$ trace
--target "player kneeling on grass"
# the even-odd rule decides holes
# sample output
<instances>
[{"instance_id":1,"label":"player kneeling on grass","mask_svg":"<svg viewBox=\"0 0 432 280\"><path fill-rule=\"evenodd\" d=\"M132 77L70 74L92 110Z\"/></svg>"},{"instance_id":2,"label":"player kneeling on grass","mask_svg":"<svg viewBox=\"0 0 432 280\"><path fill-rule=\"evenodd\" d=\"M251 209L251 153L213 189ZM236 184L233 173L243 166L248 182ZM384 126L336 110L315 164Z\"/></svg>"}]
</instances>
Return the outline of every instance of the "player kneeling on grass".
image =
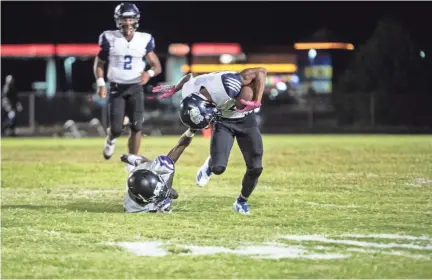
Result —
<instances>
[{"instance_id":1,"label":"player kneeling on grass","mask_svg":"<svg viewBox=\"0 0 432 280\"><path fill-rule=\"evenodd\" d=\"M183 134L178 142L170 152L166 155L160 155L155 160L150 160L144 157L131 154L125 154L121 156L121 161L134 167L130 172L127 182L127 188L124 201L124 210L131 213L168 212L172 211L172 199L178 199L178 192L172 187L175 170L175 164L185 149L191 142L195 132L208 126L214 122L218 116L218 112L214 104L203 99L194 94L182 100L180 112L180 116L183 123L190 128Z\"/></svg>"}]
</instances>

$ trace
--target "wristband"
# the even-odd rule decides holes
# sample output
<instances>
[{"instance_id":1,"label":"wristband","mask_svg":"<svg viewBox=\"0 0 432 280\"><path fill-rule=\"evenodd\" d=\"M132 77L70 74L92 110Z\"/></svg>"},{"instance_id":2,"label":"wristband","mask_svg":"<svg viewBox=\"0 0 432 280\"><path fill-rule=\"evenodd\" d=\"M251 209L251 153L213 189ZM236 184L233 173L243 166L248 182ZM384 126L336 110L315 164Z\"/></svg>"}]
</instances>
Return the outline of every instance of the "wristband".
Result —
<instances>
[{"instance_id":1,"label":"wristband","mask_svg":"<svg viewBox=\"0 0 432 280\"><path fill-rule=\"evenodd\" d=\"M104 78L100 77L102 78L98 78L96 81L97 86L100 87L104 87L105 85L105 83Z\"/></svg>"},{"instance_id":2,"label":"wristband","mask_svg":"<svg viewBox=\"0 0 432 280\"><path fill-rule=\"evenodd\" d=\"M150 70L152 69L148 70L147 73L151 76L149 77L154 77L155 75L155 74L154 70Z\"/></svg>"},{"instance_id":3,"label":"wristband","mask_svg":"<svg viewBox=\"0 0 432 280\"><path fill-rule=\"evenodd\" d=\"M194 136L194 132L193 134L189 128L183 135L190 138Z\"/></svg>"}]
</instances>

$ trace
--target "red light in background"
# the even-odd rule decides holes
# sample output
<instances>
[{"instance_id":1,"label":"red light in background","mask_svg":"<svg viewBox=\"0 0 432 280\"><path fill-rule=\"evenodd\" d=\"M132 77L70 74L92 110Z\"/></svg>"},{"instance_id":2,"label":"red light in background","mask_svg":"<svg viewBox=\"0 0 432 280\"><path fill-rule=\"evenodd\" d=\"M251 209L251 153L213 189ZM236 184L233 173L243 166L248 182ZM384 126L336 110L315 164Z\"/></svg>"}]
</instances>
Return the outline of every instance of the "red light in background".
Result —
<instances>
[{"instance_id":1,"label":"red light in background","mask_svg":"<svg viewBox=\"0 0 432 280\"><path fill-rule=\"evenodd\" d=\"M100 50L100 46L97 44L60 44L56 46L56 54L59 56L96 56Z\"/></svg>"},{"instance_id":2,"label":"red light in background","mask_svg":"<svg viewBox=\"0 0 432 280\"><path fill-rule=\"evenodd\" d=\"M195 55L214 55L227 54L236 55L241 53L241 48L239 44L227 43L198 43L200 44L196 44L192 45L192 54Z\"/></svg>"},{"instance_id":3,"label":"red light in background","mask_svg":"<svg viewBox=\"0 0 432 280\"><path fill-rule=\"evenodd\" d=\"M190 52L190 47L186 44L182 44L179 43L175 44L170 44L168 50L169 53L173 55L181 56L185 56L186 55Z\"/></svg>"},{"instance_id":4,"label":"red light in background","mask_svg":"<svg viewBox=\"0 0 432 280\"><path fill-rule=\"evenodd\" d=\"M50 56L54 55L55 49L54 45L50 44L2 44L1 47L1 55L2 57L7 56L13 57L20 56L26 57L41 56Z\"/></svg>"}]
</instances>

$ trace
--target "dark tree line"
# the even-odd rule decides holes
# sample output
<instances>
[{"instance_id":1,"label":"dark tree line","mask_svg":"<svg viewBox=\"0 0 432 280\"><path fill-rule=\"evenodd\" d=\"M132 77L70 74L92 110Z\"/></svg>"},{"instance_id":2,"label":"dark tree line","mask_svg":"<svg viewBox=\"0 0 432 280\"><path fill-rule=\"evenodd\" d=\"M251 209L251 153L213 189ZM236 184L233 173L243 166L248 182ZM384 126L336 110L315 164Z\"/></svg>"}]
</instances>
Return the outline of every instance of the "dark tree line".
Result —
<instances>
[{"instance_id":1,"label":"dark tree line","mask_svg":"<svg viewBox=\"0 0 432 280\"><path fill-rule=\"evenodd\" d=\"M412 38L408 29L400 22L391 18L380 20L371 38L364 44L357 48L354 60L342 76L335 88L334 99L339 124L343 125L370 124L373 118L376 125L427 125L432 126L432 86L432 70L429 61L432 54L422 49Z\"/></svg>"}]
</instances>

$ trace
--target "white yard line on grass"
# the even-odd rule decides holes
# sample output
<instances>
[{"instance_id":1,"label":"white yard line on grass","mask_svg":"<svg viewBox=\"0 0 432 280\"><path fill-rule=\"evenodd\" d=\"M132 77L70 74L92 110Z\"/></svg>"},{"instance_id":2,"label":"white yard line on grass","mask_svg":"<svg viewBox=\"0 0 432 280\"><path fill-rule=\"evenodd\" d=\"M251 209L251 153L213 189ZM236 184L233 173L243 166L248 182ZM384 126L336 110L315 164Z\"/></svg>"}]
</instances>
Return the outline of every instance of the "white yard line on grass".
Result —
<instances>
[{"instance_id":1,"label":"white yard line on grass","mask_svg":"<svg viewBox=\"0 0 432 280\"><path fill-rule=\"evenodd\" d=\"M342 234L341 236L345 237L360 238L375 238L392 239L396 239L415 240L423 240L432 241L432 238L426 235L420 236L401 235L399 234Z\"/></svg>"},{"instance_id":2,"label":"white yard line on grass","mask_svg":"<svg viewBox=\"0 0 432 280\"><path fill-rule=\"evenodd\" d=\"M105 244L114 246L117 245L136 255L141 256L151 256L155 257L160 256L164 256L168 255L168 251L160 247L164 244L160 241L149 241L147 242L118 242L116 243L112 242L108 242Z\"/></svg>"},{"instance_id":3,"label":"white yard line on grass","mask_svg":"<svg viewBox=\"0 0 432 280\"><path fill-rule=\"evenodd\" d=\"M401 248L421 250L432 250L432 245L427 245L423 246L412 244L406 244L390 243L386 244L370 242L357 241L353 240L344 240L330 239L324 236L320 235L291 235L287 236L282 236L281 238L289 240L298 241L313 241L326 243L341 244L352 245L361 247L384 248Z\"/></svg>"},{"instance_id":4,"label":"white yard line on grass","mask_svg":"<svg viewBox=\"0 0 432 280\"><path fill-rule=\"evenodd\" d=\"M432 179L422 178L416 178L414 183L408 183L405 185L412 187L432 187Z\"/></svg>"},{"instance_id":5,"label":"white yard line on grass","mask_svg":"<svg viewBox=\"0 0 432 280\"><path fill-rule=\"evenodd\" d=\"M389 252L376 250L371 249L353 248L347 248L347 251L353 252L372 253L376 253L388 255L401 256L410 258L415 259L424 259L428 260L430 259L428 256L416 254L410 254L405 252L397 251L387 251Z\"/></svg>"},{"instance_id":6,"label":"white yard line on grass","mask_svg":"<svg viewBox=\"0 0 432 280\"><path fill-rule=\"evenodd\" d=\"M170 252L169 248L163 247L166 245L174 245L178 255L183 256L197 255L232 254L247 256L252 258L271 259L279 259L288 258L326 260L327 259L344 259L350 257L349 252L358 252L390 255L407 257L414 259L430 259L428 255L414 254L409 252L390 250L385 250L391 248L398 248L427 251L432 250L432 245L428 244L426 245L391 243L365 242L356 240L342 239L332 239L324 235L286 235L279 238L295 241L308 241L325 243L330 244L343 244L358 247L349 247L344 249L328 246L318 245L311 247L306 247L299 244L295 245L273 241L267 242L260 244L243 244L239 247L234 249L218 246L207 246L174 244L169 241L165 242L159 241L129 242L112 242L104 243L113 246L119 246L136 255L141 256L164 256L177 253ZM383 240L390 239L396 240L427 241L432 241L432 238L426 235L419 236L415 236L396 234L343 234L336 237L339 238L374 238ZM344 253L332 252L329 251L344 250Z\"/></svg>"},{"instance_id":7,"label":"white yard line on grass","mask_svg":"<svg viewBox=\"0 0 432 280\"><path fill-rule=\"evenodd\" d=\"M329 207L346 208L360 208L360 206L354 205L344 205L328 204L323 204L315 202L305 202L305 204L315 206L325 207Z\"/></svg>"},{"instance_id":8,"label":"white yard line on grass","mask_svg":"<svg viewBox=\"0 0 432 280\"><path fill-rule=\"evenodd\" d=\"M62 233L63 232L59 232L51 230L42 230L30 228L28 228L26 229L30 232L46 233L52 235L61 235Z\"/></svg>"},{"instance_id":9,"label":"white yard line on grass","mask_svg":"<svg viewBox=\"0 0 432 280\"><path fill-rule=\"evenodd\" d=\"M182 252L178 254L182 256L199 255L212 255L222 253L248 256L254 258L272 259L291 258L314 259L339 259L348 258L350 255L334 253L320 253L310 252L302 247L300 246L274 245L262 245L246 246L235 249L231 249L223 247L214 246L180 245L176 244L179 248L188 250L190 252ZM146 242L119 242L117 243L109 242L105 244L110 245L117 245L138 256L165 256L169 254L168 250L162 247L165 244L160 241L150 241Z\"/></svg>"},{"instance_id":10,"label":"white yard line on grass","mask_svg":"<svg viewBox=\"0 0 432 280\"><path fill-rule=\"evenodd\" d=\"M417 178L415 179L417 183L422 184L430 184L432 187L432 179L422 178Z\"/></svg>"}]
</instances>

